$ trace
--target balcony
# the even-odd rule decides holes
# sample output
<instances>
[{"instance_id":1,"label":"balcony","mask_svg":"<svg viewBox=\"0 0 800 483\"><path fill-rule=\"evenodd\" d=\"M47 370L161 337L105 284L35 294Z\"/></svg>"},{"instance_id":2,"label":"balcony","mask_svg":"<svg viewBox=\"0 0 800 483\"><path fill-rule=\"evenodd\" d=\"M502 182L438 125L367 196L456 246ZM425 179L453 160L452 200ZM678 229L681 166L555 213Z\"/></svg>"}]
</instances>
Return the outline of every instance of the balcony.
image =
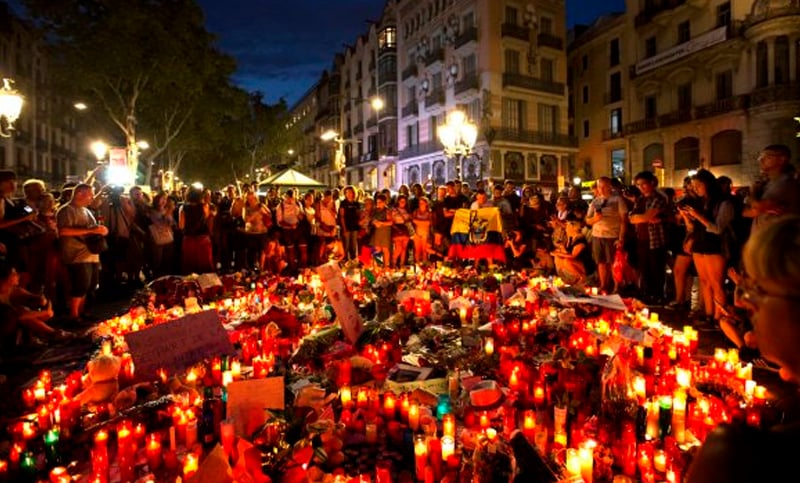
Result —
<instances>
[{"instance_id":1,"label":"balcony","mask_svg":"<svg viewBox=\"0 0 800 483\"><path fill-rule=\"evenodd\" d=\"M640 132L651 130L657 127L656 117L643 119L629 123L625 124L624 130L625 134L634 134Z\"/></svg>"},{"instance_id":2,"label":"balcony","mask_svg":"<svg viewBox=\"0 0 800 483\"><path fill-rule=\"evenodd\" d=\"M438 104L444 104L445 100L445 93L444 89L440 88L439 89L433 90L430 94L425 97L425 106L426 108L434 106Z\"/></svg>"},{"instance_id":3,"label":"balcony","mask_svg":"<svg viewBox=\"0 0 800 483\"><path fill-rule=\"evenodd\" d=\"M655 16L661 13L675 8L687 2L684 0L653 0L650 5L645 6L636 16L634 20L635 25L637 28L645 25L652 21Z\"/></svg>"},{"instance_id":4,"label":"balcony","mask_svg":"<svg viewBox=\"0 0 800 483\"><path fill-rule=\"evenodd\" d=\"M624 137L624 132L622 129L618 129L615 131L611 129L603 129L602 134L602 140L605 141L611 141L609 140L619 139Z\"/></svg>"},{"instance_id":5,"label":"balcony","mask_svg":"<svg viewBox=\"0 0 800 483\"><path fill-rule=\"evenodd\" d=\"M364 127L363 123L360 122L354 126L353 131L354 135L356 135L356 136L360 134L364 131Z\"/></svg>"},{"instance_id":6,"label":"balcony","mask_svg":"<svg viewBox=\"0 0 800 483\"><path fill-rule=\"evenodd\" d=\"M530 41L530 29L524 26L516 24L510 23L503 23L501 27L501 36L504 38L509 37L524 41Z\"/></svg>"},{"instance_id":7,"label":"balcony","mask_svg":"<svg viewBox=\"0 0 800 483\"><path fill-rule=\"evenodd\" d=\"M551 132L526 130L507 128L498 128L495 140L526 143L532 144L567 147L577 147L578 143L576 137L565 134Z\"/></svg>"},{"instance_id":8,"label":"balcony","mask_svg":"<svg viewBox=\"0 0 800 483\"><path fill-rule=\"evenodd\" d=\"M756 89L752 91L750 105L753 107L765 104L786 101L795 101L800 100L800 83L796 82L788 84L770 86Z\"/></svg>"},{"instance_id":9,"label":"balcony","mask_svg":"<svg viewBox=\"0 0 800 483\"><path fill-rule=\"evenodd\" d=\"M402 110L402 117L404 118L417 115L418 113L418 102L414 99L405 105Z\"/></svg>"},{"instance_id":10,"label":"balcony","mask_svg":"<svg viewBox=\"0 0 800 483\"><path fill-rule=\"evenodd\" d=\"M564 47L564 42L563 38L556 36L552 34L544 33L540 33L537 37L537 43L539 47L547 47L562 51Z\"/></svg>"},{"instance_id":11,"label":"balcony","mask_svg":"<svg viewBox=\"0 0 800 483\"><path fill-rule=\"evenodd\" d=\"M479 79L477 73L473 72L465 75L462 79L456 82L454 86L454 94L457 95L462 93L473 89L478 91L479 87Z\"/></svg>"},{"instance_id":12,"label":"balcony","mask_svg":"<svg viewBox=\"0 0 800 483\"><path fill-rule=\"evenodd\" d=\"M430 141L406 147L398 153L398 159L405 159L427 154L443 150L443 148L438 141Z\"/></svg>"},{"instance_id":13,"label":"balcony","mask_svg":"<svg viewBox=\"0 0 800 483\"><path fill-rule=\"evenodd\" d=\"M368 129L373 127L377 126L377 117L375 116L371 116L367 121L366 126Z\"/></svg>"},{"instance_id":14,"label":"balcony","mask_svg":"<svg viewBox=\"0 0 800 483\"><path fill-rule=\"evenodd\" d=\"M418 71L417 64L413 63L401 72L401 79L404 81L409 78L418 76Z\"/></svg>"},{"instance_id":15,"label":"balcony","mask_svg":"<svg viewBox=\"0 0 800 483\"><path fill-rule=\"evenodd\" d=\"M393 43L389 44L381 45L378 52L379 57L388 54L392 54L396 53L396 43Z\"/></svg>"},{"instance_id":16,"label":"balcony","mask_svg":"<svg viewBox=\"0 0 800 483\"><path fill-rule=\"evenodd\" d=\"M430 66L436 62L443 62L445 57L444 56L444 48L440 47L432 51L425 57L424 62L426 66Z\"/></svg>"},{"instance_id":17,"label":"balcony","mask_svg":"<svg viewBox=\"0 0 800 483\"><path fill-rule=\"evenodd\" d=\"M657 123L659 127L667 127L673 125L678 124L692 120L692 112L690 108L688 109L681 109L665 114L658 116Z\"/></svg>"},{"instance_id":18,"label":"balcony","mask_svg":"<svg viewBox=\"0 0 800 483\"><path fill-rule=\"evenodd\" d=\"M702 119L730 112L736 110L748 108L749 96L745 95L739 95L726 98L695 107L694 114L695 119Z\"/></svg>"},{"instance_id":19,"label":"balcony","mask_svg":"<svg viewBox=\"0 0 800 483\"><path fill-rule=\"evenodd\" d=\"M454 48L457 49L465 45L470 42L477 42L478 38L478 31L477 27L473 26L465 29L456 36L454 43Z\"/></svg>"},{"instance_id":20,"label":"balcony","mask_svg":"<svg viewBox=\"0 0 800 483\"><path fill-rule=\"evenodd\" d=\"M515 87L530 90L534 90L559 95L563 95L565 91L565 87L563 83L544 80L530 76L527 76L522 74L505 72L503 75L503 87Z\"/></svg>"}]
</instances>

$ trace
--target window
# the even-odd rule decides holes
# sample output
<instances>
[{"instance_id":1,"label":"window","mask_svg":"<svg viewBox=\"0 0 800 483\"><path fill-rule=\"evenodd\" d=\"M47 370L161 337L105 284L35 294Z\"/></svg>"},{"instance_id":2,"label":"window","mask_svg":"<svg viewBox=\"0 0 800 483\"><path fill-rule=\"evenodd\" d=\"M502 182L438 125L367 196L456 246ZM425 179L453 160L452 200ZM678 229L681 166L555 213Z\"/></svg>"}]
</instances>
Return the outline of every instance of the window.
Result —
<instances>
[{"instance_id":1,"label":"window","mask_svg":"<svg viewBox=\"0 0 800 483\"><path fill-rule=\"evenodd\" d=\"M428 120L429 141L436 141L437 137L437 132L438 124L436 116L431 116Z\"/></svg>"},{"instance_id":2,"label":"window","mask_svg":"<svg viewBox=\"0 0 800 483\"><path fill-rule=\"evenodd\" d=\"M612 134L618 134L622 132L622 108L617 108L610 111L609 127Z\"/></svg>"},{"instance_id":3,"label":"window","mask_svg":"<svg viewBox=\"0 0 800 483\"><path fill-rule=\"evenodd\" d=\"M692 107L692 87L691 83L686 83L678 86L677 90L677 94L678 110L683 111L689 111Z\"/></svg>"},{"instance_id":4,"label":"window","mask_svg":"<svg viewBox=\"0 0 800 483\"><path fill-rule=\"evenodd\" d=\"M730 2L726 2L717 6L716 25L717 27L728 26L731 24L731 7Z\"/></svg>"},{"instance_id":5,"label":"window","mask_svg":"<svg viewBox=\"0 0 800 483\"><path fill-rule=\"evenodd\" d=\"M645 169L651 168L655 160L663 162L663 144L659 143L653 143L645 147L643 151L643 157L644 165Z\"/></svg>"},{"instance_id":6,"label":"window","mask_svg":"<svg viewBox=\"0 0 800 483\"><path fill-rule=\"evenodd\" d=\"M559 106L541 103L538 106L538 125L541 132L554 134L558 133L558 127L559 123L558 114L558 107Z\"/></svg>"},{"instance_id":7,"label":"window","mask_svg":"<svg viewBox=\"0 0 800 483\"><path fill-rule=\"evenodd\" d=\"M514 99L504 98L502 102L502 118L503 128L515 130L520 130L525 129L525 102L520 100Z\"/></svg>"},{"instance_id":8,"label":"window","mask_svg":"<svg viewBox=\"0 0 800 483\"><path fill-rule=\"evenodd\" d=\"M510 24L514 24L514 25L518 24L518 9L510 6L506 6L505 11L505 22Z\"/></svg>"},{"instance_id":9,"label":"window","mask_svg":"<svg viewBox=\"0 0 800 483\"><path fill-rule=\"evenodd\" d=\"M432 87L433 91L437 91L442 89L443 83L442 79L443 77L441 72L437 72L432 75Z\"/></svg>"},{"instance_id":10,"label":"window","mask_svg":"<svg viewBox=\"0 0 800 483\"><path fill-rule=\"evenodd\" d=\"M463 71L464 75L470 75L475 74L477 69L476 64L476 57L474 53L464 57L462 63Z\"/></svg>"},{"instance_id":11,"label":"window","mask_svg":"<svg viewBox=\"0 0 800 483\"><path fill-rule=\"evenodd\" d=\"M609 103L621 101L622 97L621 78L621 72L612 73L609 79Z\"/></svg>"},{"instance_id":12,"label":"window","mask_svg":"<svg viewBox=\"0 0 800 483\"><path fill-rule=\"evenodd\" d=\"M725 130L714 135L711 139L711 165L716 166L734 164L741 164L742 150L742 135L741 131L735 130Z\"/></svg>"},{"instance_id":13,"label":"window","mask_svg":"<svg viewBox=\"0 0 800 483\"><path fill-rule=\"evenodd\" d=\"M720 100L729 98L733 96L733 75L731 70L727 70L716 74L716 99Z\"/></svg>"},{"instance_id":14,"label":"window","mask_svg":"<svg viewBox=\"0 0 800 483\"><path fill-rule=\"evenodd\" d=\"M589 87L588 85L584 85L582 89L582 100L583 104L588 104L589 102Z\"/></svg>"},{"instance_id":15,"label":"window","mask_svg":"<svg viewBox=\"0 0 800 483\"><path fill-rule=\"evenodd\" d=\"M768 66L767 45L766 41L759 41L756 47L756 87L765 87L768 83Z\"/></svg>"},{"instance_id":16,"label":"window","mask_svg":"<svg viewBox=\"0 0 800 483\"><path fill-rule=\"evenodd\" d=\"M611 151L611 176L614 178L624 179L625 175L625 158L626 158L624 149L619 149Z\"/></svg>"},{"instance_id":17,"label":"window","mask_svg":"<svg viewBox=\"0 0 800 483\"><path fill-rule=\"evenodd\" d=\"M474 12L469 12L471 13L465 14L462 18L462 28L465 30L475 27L475 17Z\"/></svg>"},{"instance_id":18,"label":"window","mask_svg":"<svg viewBox=\"0 0 800 483\"><path fill-rule=\"evenodd\" d=\"M582 57L582 71L586 71L588 68L588 55L584 54Z\"/></svg>"},{"instance_id":19,"label":"window","mask_svg":"<svg viewBox=\"0 0 800 483\"><path fill-rule=\"evenodd\" d=\"M675 164L674 169L679 170L686 170L695 169L700 165L699 156L699 140L695 137L685 137L676 142L673 147L673 155Z\"/></svg>"},{"instance_id":20,"label":"window","mask_svg":"<svg viewBox=\"0 0 800 483\"><path fill-rule=\"evenodd\" d=\"M681 44L687 42L691 39L690 23L688 20L678 24L677 29L677 44Z\"/></svg>"},{"instance_id":21,"label":"window","mask_svg":"<svg viewBox=\"0 0 800 483\"><path fill-rule=\"evenodd\" d=\"M609 48L609 66L612 67L619 65L620 61L620 44L618 38L615 38L610 41Z\"/></svg>"},{"instance_id":22,"label":"window","mask_svg":"<svg viewBox=\"0 0 800 483\"><path fill-rule=\"evenodd\" d=\"M554 81L554 62L552 59L542 58L540 60L540 75L541 79L550 82Z\"/></svg>"},{"instance_id":23,"label":"window","mask_svg":"<svg viewBox=\"0 0 800 483\"><path fill-rule=\"evenodd\" d=\"M406 126L406 146L414 146L419 144L418 131L418 125L415 123Z\"/></svg>"},{"instance_id":24,"label":"window","mask_svg":"<svg viewBox=\"0 0 800 483\"><path fill-rule=\"evenodd\" d=\"M520 73L520 53L517 51L512 49L508 49L504 51L505 63L505 73L518 74Z\"/></svg>"},{"instance_id":25,"label":"window","mask_svg":"<svg viewBox=\"0 0 800 483\"><path fill-rule=\"evenodd\" d=\"M584 138L588 138L589 136L589 127L590 125L589 120L584 120L583 123L583 136Z\"/></svg>"},{"instance_id":26,"label":"window","mask_svg":"<svg viewBox=\"0 0 800 483\"><path fill-rule=\"evenodd\" d=\"M387 27L380 32L378 40L380 49L392 49L396 47L396 27Z\"/></svg>"},{"instance_id":27,"label":"window","mask_svg":"<svg viewBox=\"0 0 800 483\"><path fill-rule=\"evenodd\" d=\"M654 119L657 115L657 104L655 95L648 95L650 96L645 96L644 101L645 119Z\"/></svg>"},{"instance_id":28,"label":"window","mask_svg":"<svg viewBox=\"0 0 800 483\"><path fill-rule=\"evenodd\" d=\"M774 49L774 61L775 65L774 70L774 83L777 85L784 84L789 82L789 40L787 36L782 35L775 38Z\"/></svg>"},{"instance_id":29,"label":"window","mask_svg":"<svg viewBox=\"0 0 800 483\"><path fill-rule=\"evenodd\" d=\"M551 18L542 16L540 19L539 24L539 32L543 34L552 35L553 33L553 23Z\"/></svg>"},{"instance_id":30,"label":"window","mask_svg":"<svg viewBox=\"0 0 800 483\"><path fill-rule=\"evenodd\" d=\"M657 51L656 36L650 36L645 41L645 57L648 58L656 55Z\"/></svg>"}]
</instances>

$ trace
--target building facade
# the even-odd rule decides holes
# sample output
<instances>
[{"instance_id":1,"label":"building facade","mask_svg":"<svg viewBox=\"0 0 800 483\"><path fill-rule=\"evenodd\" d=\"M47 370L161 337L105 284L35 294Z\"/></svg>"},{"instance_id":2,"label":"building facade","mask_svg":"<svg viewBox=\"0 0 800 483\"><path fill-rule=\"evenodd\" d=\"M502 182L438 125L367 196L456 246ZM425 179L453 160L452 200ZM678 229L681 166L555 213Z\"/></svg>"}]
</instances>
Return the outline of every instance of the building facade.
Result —
<instances>
[{"instance_id":1,"label":"building facade","mask_svg":"<svg viewBox=\"0 0 800 483\"><path fill-rule=\"evenodd\" d=\"M0 77L14 80L14 86L25 98L22 113L14 125L15 130L10 138L0 138L0 167L15 170L20 179L39 178L57 187L70 179L83 179L95 163L89 151L87 138L80 126L79 113L74 111L72 103L47 90L47 60L31 28L16 17L5 3L0 3Z\"/></svg>"},{"instance_id":2,"label":"building facade","mask_svg":"<svg viewBox=\"0 0 800 483\"><path fill-rule=\"evenodd\" d=\"M587 137L581 137L579 158L591 160L597 174L616 174L622 165L627 176L642 170L654 170L665 186L679 186L683 178L692 170L704 167L719 175L731 176L735 185L750 185L758 175L758 153L766 144L781 143L791 147L796 158L799 149L794 118L800 111L800 5L797 1L763 0L672 0L665 2L628 0L627 10L614 31L620 40L621 99L618 104L604 104L602 115L607 120ZM588 63L603 66L608 60L612 40L603 29L590 29L575 40L570 50L570 62L573 69L587 58ZM606 76L576 76L572 85L574 95L579 96L586 85L591 92L603 92L611 86ZM575 128L591 115L583 114L575 97ZM621 115L615 118L614 109L621 109Z\"/></svg>"},{"instance_id":3,"label":"building facade","mask_svg":"<svg viewBox=\"0 0 800 483\"><path fill-rule=\"evenodd\" d=\"M556 187L573 167L577 143L568 133L565 42L566 32L564 2L552 0L530 1L506 0L440 0L423 2L404 0L397 4L398 58L400 72L397 183L439 184L458 178L473 185L480 179L512 179L518 183L533 182ZM455 159L444 156L436 130L445 122L447 114L456 109L462 110L479 127L479 136L473 154Z\"/></svg>"}]
</instances>

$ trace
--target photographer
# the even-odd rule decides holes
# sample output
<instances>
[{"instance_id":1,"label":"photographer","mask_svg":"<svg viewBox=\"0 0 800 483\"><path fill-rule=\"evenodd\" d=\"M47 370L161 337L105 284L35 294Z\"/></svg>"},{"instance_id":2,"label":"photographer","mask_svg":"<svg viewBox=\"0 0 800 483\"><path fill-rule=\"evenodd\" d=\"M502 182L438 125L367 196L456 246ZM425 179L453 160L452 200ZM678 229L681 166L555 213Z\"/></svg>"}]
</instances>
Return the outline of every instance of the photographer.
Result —
<instances>
[{"instance_id":1,"label":"photographer","mask_svg":"<svg viewBox=\"0 0 800 483\"><path fill-rule=\"evenodd\" d=\"M12 199L16 189L16 175L13 171L3 170L0 173L0 241L7 247L8 257L20 273L27 272L27 268L24 262L24 244L27 236L35 230L42 231L41 226L35 223L37 212L22 201Z\"/></svg>"}]
</instances>

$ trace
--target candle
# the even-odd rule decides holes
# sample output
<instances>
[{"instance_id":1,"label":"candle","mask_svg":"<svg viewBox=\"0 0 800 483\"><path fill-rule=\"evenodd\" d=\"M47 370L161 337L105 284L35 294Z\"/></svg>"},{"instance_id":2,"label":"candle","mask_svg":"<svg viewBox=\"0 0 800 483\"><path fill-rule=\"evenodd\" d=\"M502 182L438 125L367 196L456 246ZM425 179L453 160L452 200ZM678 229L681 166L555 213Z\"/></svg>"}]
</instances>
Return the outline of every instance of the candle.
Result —
<instances>
[{"instance_id":1,"label":"candle","mask_svg":"<svg viewBox=\"0 0 800 483\"><path fill-rule=\"evenodd\" d=\"M222 386L227 387L229 384L233 382L233 375L231 371L227 370L222 372L222 377L221 384Z\"/></svg>"},{"instance_id":2,"label":"candle","mask_svg":"<svg viewBox=\"0 0 800 483\"><path fill-rule=\"evenodd\" d=\"M37 399L33 388L25 388L22 395L23 397L23 401L26 408L33 408L35 405Z\"/></svg>"},{"instance_id":3,"label":"candle","mask_svg":"<svg viewBox=\"0 0 800 483\"><path fill-rule=\"evenodd\" d=\"M410 403L408 414L408 424L412 431L417 431L419 427L420 413L420 409L418 403L414 401Z\"/></svg>"},{"instance_id":4,"label":"candle","mask_svg":"<svg viewBox=\"0 0 800 483\"><path fill-rule=\"evenodd\" d=\"M653 462L655 468L657 472L662 473L666 472L667 458L666 452L662 449L660 449L655 451Z\"/></svg>"},{"instance_id":5,"label":"candle","mask_svg":"<svg viewBox=\"0 0 800 483\"><path fill-rule=\"evenodd\" d=\"M188 479L195 474L198 470L198 459L196 455L192 453L188 453L184 460L183 469L183 473L184 479Z\"/></svg>"},{"instance_id":6,"label":"candle","mask_svg":"<svg viewBox=\"0 0 800 483\"><path fill-rule=\"evenodd\" d=\"M692 375L691 370L679 368L676 368L676 382L678 386L682 388L686 388L690 387L691 383Z\"/></svg>"},{"instance_id":7,"label":"candle","mask_svg":"<svg viewBox=\"0 0 800 483\"><path fill-rule=\"evenodd\" d=\"M194 444L197 443L198 437L198 422L196 417L190 417L187 422L185 431L186 433L186 437L185 444L187 448L191 449Z\"/></svg>"},{"instance_id":8,"label":"candle","mask_svg":"<svg viewBox=\"0 0 800 483\"><path fill-rule=\"evenodd\" d=\"M492 356L494 352L494 339L491 337L487 337L485 341L484 348L485 352L487 356Z\"/></svg>"},{"instance_id":9,"label":"candle","mask_svg":"<svg viewBox=\"0 0 800 483\"><path fill-rule=\"evenodd\" d=\"M544 387L540 383L536 383L534 387L534 402L538 408L539 407L544 404L545 400L545 391Z\"/></svg>"},{"instance_id":10,"label":"candle","mask_svg":"<svg viewBox=\"0 0 800 483\"><path fill-rule=\"evenodd\" d=\"M45 449L45 453L46 461L49 466L55 466L61 463L59 444L60 436L58 430L54 429L50 429L43 437Z\"/></svg>"},{"instance_id":11,"label":"candle","mask_svg":"<svg viewBox=\"0 0 800 483\"><path fill-rule=\"evenodd\" d=\"M229 418L224 420L220 424L220 437L223 449L227 455L231 455L233 450L235 440L234 427L233 420Z\"/></svg>"},{"instance_id":12,"label":"candle","mask_svg":"<svg viewBox=\"0 0 800 483\"><path fill-rule=\"evenodd\" d=\"M174 421L174 425L175 429L177 442L182 444L186 444L187 435L187 431L188 419L185 412L179 409L176 409L176 417L178 419Z\"/></svg>"},{"instance_id":13,"label":"candle","mask_svg":"<svg viewBox=\"0 0 800 483\"><path fill-rule=\"evenodd\" d=\"M427 442L424 435L417 435L414 440L415 468L417 480L424 480L425 470L427 464Z\"/></svg>"},{"instance_id":14,"label":"candle","mask_svg":"<svg viewBox=\"0 0 800 483\"><path fill-rule=\"evenodd\" d=\"M447 461L449 457L454 455L455 451L455 437L446 435L441 438L442 456L443 461Z\"/></svg>"},{"instance_id":15,"label":"candle","mask_svg":"<svg viewBox=\"0 0 800 483\"><path fill-rule=\"evenodd\" d=\"M646 389L646 381L644 377L640 376L635 376L633 379L633 388L634 392L640 403L647 399Z\"/></svg>"},{"instance_id":16,"label":"candle","mask_svg":"<svg viewBox=\"0 0 800 483\"><path fill-rule=\"evenodd\" d=\"M534 410L526 410L523 415L523 433L530 441L534 436L536 428L536 415Z\"/></svg>"},{"instance_id":17,"label":"candle","mask_svg":"<svg viewBox=\"0 0 800 483\"><path fill-rule=\"evenodd\" d=\"M366 423L365 426L365 432L366 442L369 444L376 444L378 437L377 425L374 420Z\"/></svg>"},{"instance_id":18,"label":"candle","mask_svg":"<svg viewBox=\"0 0 800 483\"><path fill-rule=\"evenodd\" d=\"M46 393L45 384L41 380L37 380L35 384L33 389L35 401L39 402L43 402L46 397Z\"/></svg>"},{"instance_id":19,"label":"candle","mask_svg":"<svg viewBox=\"0 0 800 483\"><path fill-rule=\"evenodd\" d=\"M340 398L343 408L350 408L352 403L352 395L351 390L349 386L342 386L340 389Z\"/></svg>"},{"instance_id":20,"label":"candle","mask_svg":"<svg viewBox=\"0 0 800 483\"><path fill-rule=\"evenodd\" d=\"M585 483L592 483L593 479L593 451L596 443L592 440L588 440L579 448L578 455L580 461L581 475Z\"/></svg>"},{"instance_id":21,"label":"candle","mask_svg":"<svg viewBox=\"0 0 800 483\"><path fill-rule=\"evenodd\" d=\"M126 426L122 426L117 432L118 453L118 458L121 481L129 481L134 479L134 456L136 452L136 444L132 435L130 428Z\"/></svg>"},{"instance_id":22,"label":"candle","mask_svg":"<svg viewBox=\"0 0 800 483\"><path fill-rule=\"evenodd\" d=\"M383 407L384 415L387 420L393 420L395 416L396 410L396 398L393 392L385 392L383 398Z\"/></svg>"},{"instance_id":23,"label":"candle","mask_svg":"<svg viewBox=\"0 0 800 483\"><path fill-rule=\"evenodd\" d=\"M231 363L231 367L230 371L234 380L238 380L241 376L241 363L237 360L233 360Z\"/></svg>"},{"instance_id":24,"label":"candle","mask_svg":"<svg viewBox=\"0 0 800 483\"><path fill-rule=\"evenodd\" d=\"M437 482L441 481L443 472L442 470L443 454L441 441L435 437L429 437L427 441L427 448L429 464L428 468L432 468L433 472L434 481Z\"/></svg>"},{"instance_id":25,"label":"candle","mask_svg":"<svg viewBox=\"0 0 800 483\"><path fill-rule=\"evenodd\" d=\"M686 420L686 394L681 388L675 391L672 401L672 434L678 444L682 444L685 442Z\"/></svg>"},{"instance_id":26,"label":"candle","mask_svg":"<svg viewBox=\"0 0 800 483\"><path fill-rule=\"evenodd\" d=\"M455 415L448 413L443 416L443 435L448 437L454 438L456 430L455 431L456 426Z\"/></svg>"},{"instance_id":27,"label":"candle","mask_svg":"<svg viewBox=\"0 0 800 483\"><path fill-rule=\"evenodd\" d=\"M566 447L567 445L567 434L564 430L560 432L554 432L554 444L562 447Z\"/></svg>"},{"instance_id":28,"label":"candle","mask_svg":"<svg viewBox=\"0 0 800 483\"><path fill-rule=\"evenodd\" d=\"M754 394L757 384L754 380L750 379L745 381L745 395L748 397L752 398Z\"/></svg>"},{"instance_id":29,"label":"candle","mask_svg":"<svg viewBox=\"0 0 800 483\"><path fill-rule=\"evenodd\" d=\"M219 385L222 381L221 360L218 358L214 358L212 362L211 371L213 380L215 385Z\"/></svg>"},{"instance_id":30,"label":"candle","mask_svg":"<svg viewBox=\"0 0 800 483\"><path fill-rule=\"evenodd\" d=\"M657 439L659 435L659 409L658 405L650 401L644 403L645 410L647 411L646 426L646 438L651 440L653 439Z\"/></svg>"},{"instance_id":31,"label":"candle","mask_svg":"<svg viewBox=\"0 0 800 483\"><path fill-rule=\"evenodd\" d=\"M760 385L756 385L754 389L753 396L753 400L754 404L759 406L764 404L766 400L766 388Z\"/></svg>"},{"instance_id":32,"label":"candle","mask_svg":"<svg viewBox=\"0 0 800 483\"><path fill-rule=\"evenodd\" d=\"M578 477L581 473L581 461L579 457L578 450L573 448L566 449L566 471L570 477Z\"/></svg>"},{"instance_id":33,"label":"candle","mask_svg":"<svg viewBox=\"0 0 800 483\"><path fill-rule=\"evenodd\" d=\"M460 319L462 324L466 323L467 317L467 308L463 307L461 307L459 311L459 313Z\"/></svg>"},{"instance_id":34,"label":"candle","mask_svg":"<svg viewBox=\"0 0 800 483\"><path fill-rule=\"evenodd\" d=\"M49 475L49 479L50 483L67 483L71 482L71 477L68 472L66 468L62 466L59 466L52 469Z\"/></svg>"},{"instance_id":35,"label":"candle","mask_svg":"<svg viewBox=\"0 0 800 483\"><path fill-rule=\"evenodd\" d=\"M148 466L150 471L155 471L160 468L162 461L161 450L162 452L162 446L160 438L158 434L154 433L148 436L146 444L146 455Z\"/></svg>"},{"instance_id":36,"label":"candle","mask_svg":"<svg viewBox=\"0 0 800 483\"><path fill-rule=\"evenodd\" d=\"M357 396L357 400L356 404L358 409L365 409L368 407L369 399L369 394L367 388L361 387L358 391Z\"/></svg>"}]
</instances>

